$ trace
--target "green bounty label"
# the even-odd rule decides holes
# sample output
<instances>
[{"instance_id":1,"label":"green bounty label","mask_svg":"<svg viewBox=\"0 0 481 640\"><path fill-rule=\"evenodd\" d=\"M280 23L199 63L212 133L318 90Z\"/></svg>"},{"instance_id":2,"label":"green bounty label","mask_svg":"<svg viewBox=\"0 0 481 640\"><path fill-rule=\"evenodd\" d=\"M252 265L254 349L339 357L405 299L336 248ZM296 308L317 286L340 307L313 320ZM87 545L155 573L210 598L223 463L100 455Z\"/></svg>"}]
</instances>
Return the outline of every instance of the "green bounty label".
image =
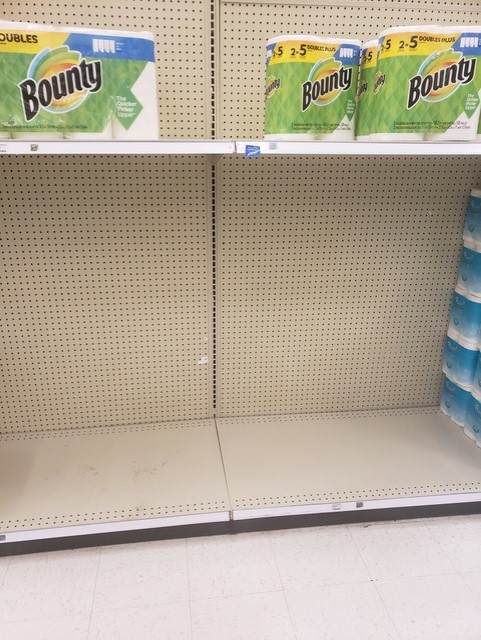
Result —
<instances>
[{"instance_id":1,"label":"green bounty label","mask_svg":"<svg viewBox=\"0 0 481 640\"><path fill-rule=\"evenodd\" d=\"M337 131L343 131L353 136L353 128L356 105L356 94L360 49L358 44L340 44L327 41L309 41L300 39L288 39L268 44L266 66L265 111L265 132L267 136L290 135L314 139L330 135Z\"/></svg>"}]
</instances>

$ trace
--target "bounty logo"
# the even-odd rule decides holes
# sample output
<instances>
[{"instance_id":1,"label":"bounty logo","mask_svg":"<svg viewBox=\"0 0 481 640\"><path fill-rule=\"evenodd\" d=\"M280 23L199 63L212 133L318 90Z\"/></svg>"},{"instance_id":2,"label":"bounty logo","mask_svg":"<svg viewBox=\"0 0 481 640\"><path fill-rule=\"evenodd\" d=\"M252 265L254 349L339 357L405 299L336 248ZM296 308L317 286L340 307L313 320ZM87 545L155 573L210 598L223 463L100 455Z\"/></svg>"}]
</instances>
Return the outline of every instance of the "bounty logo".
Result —
<instances>
[{"instance_id":1,"label":"bounty logo","mask_svg":"<svg viewBox=\"0 0 481 640\"><path fill-rule=\"evenodd\" d=\"M267 100L268 99L278 90L281 85L281 81L280 78L277 78L273 76L271 76L267 79L266 86L265 96Z\"/></svg>"},{"instance_id":2,"label":"bounty logo","mask_svg":"<svg viewBox=\"0 0 481 640\"><path fill-rule=\"evenodd\" d=\"M406 108L411 109L422 99L427 102L439 102L449 97L462 85L468 84L473 80L476 67L476 58L465 59L462 52L455 52L451 49L431 55L422 63L417 75L409 79L409 88Z\"/></svg>"},{"instance_id":3,"label":"bounty logo","mask_svg":"<svg viewBox=\"0 0 481 640\"><path fill-rule=\"evenodd\" d=\"M385 83L385 74L377 73L375 79L373 90L373 94L377 94L381 88Z\"/></svg>"},{"instance_id":4,"label":"bounty logo","mask_svg":"<svg viewBox=\"0 0 481 640\"><path fill-rule=\"evenodd\" d=\"M302 112L306 111L312 103L316 106L324 106L333 102L341 95L342 91L346 91L350 88L352 80L352 68L343 67L341 62L331 58L327 60L322 60L315 64L311 70L308 79L302 86Z\"/></svg>"},{"instance_id":5,"label":"bounty logo","mask_svg":"<svg viewBox=\"0 0 481 640\"><path fill-rule=\"evenodd\" d=\"M357 91L357 99L360 100L367 92L368 88L368 84L365 82L361 83L359 83Z\"/></svg>"},{"instance_id":6,"label":"bounty logo","mask_svg":"<svg viewBox=\"0 0 481 640\"><path fill-rule=\"evenodd\" d=\"M27 74L27 78L18 85L20 90L26 122L33 120L42 109L55 114L65 113L76 109L86 100L90 93L98 92L102 86L102 66L100 60L87 62L78 51L71 51L66 45L53 49L45 49L34 57L30 64Z\"/></svg>"}]
</instances>

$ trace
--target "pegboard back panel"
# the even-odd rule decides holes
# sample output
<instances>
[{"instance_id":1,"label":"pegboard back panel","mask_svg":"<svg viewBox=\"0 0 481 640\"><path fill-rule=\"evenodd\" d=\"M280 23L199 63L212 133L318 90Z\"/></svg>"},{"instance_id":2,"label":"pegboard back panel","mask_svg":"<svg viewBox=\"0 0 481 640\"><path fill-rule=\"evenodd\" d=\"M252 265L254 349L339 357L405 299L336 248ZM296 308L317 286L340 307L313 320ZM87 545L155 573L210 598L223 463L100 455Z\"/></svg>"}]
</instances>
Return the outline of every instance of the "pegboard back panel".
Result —
<instances>
[{"instance_id":1,"label":"pegboard back panel","mask_svg":"<svg viewBox=\"0 0 481 640\"><path fill-rule=\"evenodd\" d=\"M2 433L146 423L183 419L206 418L212 414L210 396L211 379L209 345L211 309L211 261L210 166L202 158L186 160L173 157L55 156L48 159L32 157L5 157L1 158L0 241L0 429Z\"/></svg>"},{"instance_id":2,"label":"pegboard back panel","mask_svg":"<svg viewBox=\"0 0 481 640\"><path fill-rule=\"evenodd\" d=\"M220 44L218 54L218 110L217 137L248 138L264 137L265 44L268 39L286 33L356 37L364 41L373 39L384 29L395 25L432 23L443 24L481 24L481 3L465 1L448 3L429 0L321 0L295 0L291 3L266 1L233 2L228 0L220 0Z\"/></svg>"},{"instance_id":3,"label":"pegboard back panel","mask_svg":"<svg viewBox=\"0 0 481 640\"><path fill-rule=\"evenodd\" d=\"M481 162L477 159L376 157L264 158L260 160L226 159L220 167L218 221L218 311L217 364L218 416L229 416L369 409L435 405L439 402L442 351L452 290L456 283L463 222L470 188L481 185Z\"/></svg>"},{"instance_id":4,"label":"pegboard back panel","mask_svg":"<svg viewBox=\"0 0 481 640\"><path fill-rule=\"evenodd\" d=\"M106 0L101 3L86 3L67 0L56 0L50 3L43 0L25 0L10 2L0 0L0 19L59 25L128 30L146 30L154 32L156 45L160 138L210 138L212 133L212 115L210 77L211 52L210 48L211 28L211 14L210 3L206 0L138 0L134 2L127 0Z\"/></svg>"}]
</instances>

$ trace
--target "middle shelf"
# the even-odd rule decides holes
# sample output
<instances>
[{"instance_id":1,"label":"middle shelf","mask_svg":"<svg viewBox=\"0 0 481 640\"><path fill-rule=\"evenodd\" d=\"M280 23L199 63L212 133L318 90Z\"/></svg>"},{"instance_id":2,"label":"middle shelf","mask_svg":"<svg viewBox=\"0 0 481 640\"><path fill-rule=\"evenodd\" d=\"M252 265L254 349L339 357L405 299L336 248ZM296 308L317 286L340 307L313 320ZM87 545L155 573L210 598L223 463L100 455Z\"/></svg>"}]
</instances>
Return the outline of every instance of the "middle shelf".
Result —
<instances>
[{"instance_id":1,"label":"middle shelf","mask_svg":"<svg viewBox=\"0 0 481 640\"><path fill-rule=\"evenodd\" d=\"M15 140L0 140L0 155L30 155L39 156L62 155L201 155L217 157L236 154L251 158L256 158L265 155L354 156L481 156L481 142L359 142L355 141L339 142L263 140L206 140L202 139L190 140L126 141L89 141L61 140L57 141L29 140Z\"/></svg>"}]
</instances>

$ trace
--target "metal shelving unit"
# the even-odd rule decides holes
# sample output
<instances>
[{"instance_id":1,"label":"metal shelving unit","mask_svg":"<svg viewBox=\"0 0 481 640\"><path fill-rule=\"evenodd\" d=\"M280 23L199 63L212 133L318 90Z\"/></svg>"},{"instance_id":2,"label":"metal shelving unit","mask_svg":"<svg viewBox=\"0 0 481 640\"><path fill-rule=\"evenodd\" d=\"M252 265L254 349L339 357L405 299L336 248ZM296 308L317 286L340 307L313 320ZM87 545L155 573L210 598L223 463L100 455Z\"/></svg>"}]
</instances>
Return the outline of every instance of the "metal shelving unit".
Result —
<instances>
[{"instance_id":1,"label":"metal shelving unit","mask_svg":"<svg viewBox=\"0 0 481 640\"><path fill-rule=\"evenodd\" d=\"M90 7L88 20L81 2L33 0L0 3L4 19L155 31L157 47L160 141L143 142L0 140L0 282L2 297L0 316L0 553L12 543L94 534L211 525L240 526L253 519L267 526L279 516L369 512L411 506L481 504L481 451L438 411L441 355L451 292L455 284L462 226L469 189L481 185L481 143L339 143L263 141L264 42L281 33L321 31L334 35L351 34L365 41L395 23L481 23L480 3L464 0L453 4L422 0L335 0L331 3L224 0L139 1L135 7L127 0Z\"/></svg>"}]
</instances>

